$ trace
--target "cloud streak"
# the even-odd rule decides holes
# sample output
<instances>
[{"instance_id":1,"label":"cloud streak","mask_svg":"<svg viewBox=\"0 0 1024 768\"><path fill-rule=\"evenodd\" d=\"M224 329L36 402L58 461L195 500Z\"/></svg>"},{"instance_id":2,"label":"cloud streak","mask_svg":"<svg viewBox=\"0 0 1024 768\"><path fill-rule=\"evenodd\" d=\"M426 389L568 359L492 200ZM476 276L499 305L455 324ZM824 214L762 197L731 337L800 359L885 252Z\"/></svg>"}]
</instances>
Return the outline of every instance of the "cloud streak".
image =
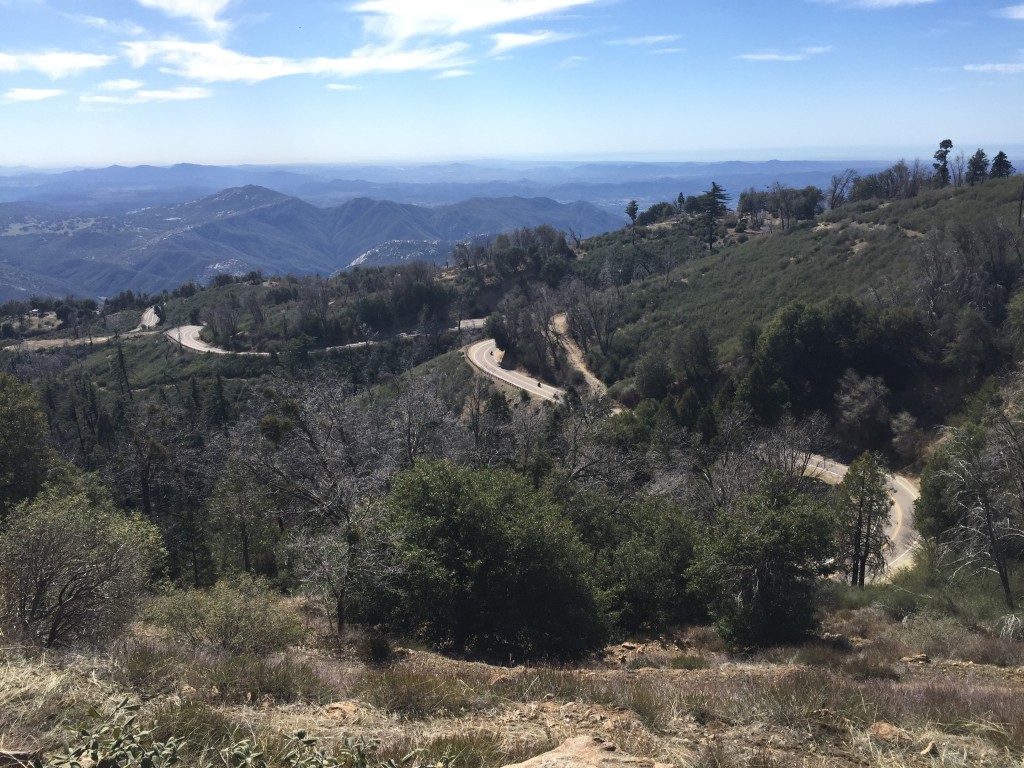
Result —
<instances>
[{"instance_id":1,"label":"cloud streak","mask_svg":"<svg viewBox=\"0 0 1024 768\"><path fill-rule=\"evenodd\" d=\"M35 102L57 97L64 95L66 91L58 89L11 88L3 94L2 98L4 102L14 103Z\"/></svg>"},{"instance_id":2,"label":"cloud streak","mask_svg":"<svg viewBox=\"0 0 1024 768\"><path fill-rule=\"evenodd\" d=\"M139 5L154 10L160 11L171 17L188 19L199 24L212 33L220 35L227 31L230 25L226 22L218 18L222 11L229 5L232 0L135 0Z\"/></svg>"},{"instance_id":3,"label":"cloud streak","mask_svg":"<svg viewBox=\"0 0 1024 768\"><path fill-rule=\"evenodd\" d=\"M1024 4L1020 5L1008 6L994 12L995 15L1004 18L1015 20L1024 20Z\"/></svg>"},{"instance_id":4,"label":"cloud streak","mask_svg":"<svg viewBox=\"0 0 1024 768\"><path fill-rule=\"evenodd\" d=\"M818 2L825 2L831 4L841 4L847 7L868 10L881 10L904 7L909 7L933 4L938 0L815 0Z\"/></svg>"},{"instance_id":5,"label":"cloud streak","mask_svg":"<svg viewBox=\"0 0 1024 768\"><path fill-rule=\"evenodd\" d=\"M179 87L174 89L156 90L138 90L133 93L122 95L87 94L80 97L81 103L96 105L133 105L157 102L167 102L197 100L211 97L213 93L210 89L199 87Z\"/></svg>"},{"instance_id":6,"label":"cloud streak","mask_svg":"<svg viewBox=\"0 0 1024 768\"><path fill-rule=\"evenodd\" d=\"M504 24L546 16L578 7L594 4L599 0L474 0L470 3L463 0L361 0L350 7L361 15L367 32L392 41L405 41L419 37L439 36L454 37L467 32L495 27Z\"/></svg>"},{"instance_id":7,"label":"cloud streak","mask_svg":"<svg viewBox=\"0 0 1024 768\"><path fill-rule=\"evenodd\" d=\"M549 30L543 30L531 33L496 33L491 36L494 42L490 55L501 55L517 48L547 44L572 39L576 35L565 33L561 33Z\"/></svg>"},{"instance_id":8,"label":"cloud streak","mask_svg":"<svg viewBox=\"0 0 1024 768\"><path fill-rule=\"evenodd\" d=\"M627 46L656 46L677 41L681 39L681 35L671 34L673 35L651 35L636 37L613 40L608 41L608 45Z\"/></svg>"},{"instance_id":9,"label":"cloud streak","mask_svg":"<svg viewBox=\"0 0 1024 768\"><path fill-rule=\"evenodd\" d=\"M740 54L736 58L747 61L766 62L795 62L804 61L814 56L820 55L829 52L832 48L824 46L802 48L799 52L787 53L782 53L774 51Z\"/></svg>"},{"instance_id":10,"label":"cloud streak","mask_svg":"<svg viewBox=\"0 0 1024 768\"><path fill-rule=\"evenodd\" d=\"M139 25L129 21L116 22L100 17L92 16L85 14L61 14L66 18L76 23L107 32L135 37L145 35L145 29Z\"/></svg>"},{"instance_id":11,"label":"cloud streak","mask_svg":"<svg viewBox=\"0 0 1024 768\"><path fill-rule=\"evenodd\" d=\"M198 43L165 40L123 43L123 48L133 67L140 68L155 62L161 72L206 83L227 82L246 82L251 84L294 75L315 75L347 78L370 74L404 72L422 70L433 71L453 69L469 63L464 55L468 47L464 42L405 50L391 46L364 46L346 57L322 57L299 59L271 56L249 56L224 47L217 43Z\"/></svg>"},{"instance_id":12,"label":"cloud streak","mask_svg":"<svg viewBox=\"0 0 1024 768\"><path fill-rule=\"evenodd\" d=\"M11 73L29 71L39 72L52 79L59 79L79 74L83 72L108 66L116 60L116 56L60 51L50 51L42 53L10 53L0 52L0 73Z\"/></svg>"},{"instance_id":13,"label":"cloud streak","mask_svg":"<svg viewBox=\"0 0 1024 768\"><path fill-rule=\"evenodd\" d=\"M963 70L974 73L982 73L1012 75L1020 74L1024 73L1024 62L1018 62L1014 63L994 63L965 65Z\"/></svg>"}]
</instances>

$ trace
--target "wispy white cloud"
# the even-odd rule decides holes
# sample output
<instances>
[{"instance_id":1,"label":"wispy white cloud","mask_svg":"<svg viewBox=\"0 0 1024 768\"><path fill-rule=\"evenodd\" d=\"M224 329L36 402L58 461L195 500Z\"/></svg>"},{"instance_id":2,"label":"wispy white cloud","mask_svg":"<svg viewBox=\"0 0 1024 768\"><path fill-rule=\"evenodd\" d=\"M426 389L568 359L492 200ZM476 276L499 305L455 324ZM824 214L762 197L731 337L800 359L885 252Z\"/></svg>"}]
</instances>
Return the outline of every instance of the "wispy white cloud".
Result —
<instances>
[{"instance_id":1,"label":"wispy white cloud","mask_svg":"<svg viewBox=\"0 0 1024 768\"><path fill-rule=\"evenodd\" d=\"M59 89L12 88L4 93L2 97L3 101L12 103L25 102L32 102L39 101L64 95L66 91Z\"/></svg>"},{"instance_id":2,"label":"wispy white cloud","mask_svg":"<svg viewBox=\"0 0 1024 768\"><path fill-rule=\"evenodd\" d=\"M576 67L588 60L585 56L570 56L564 59L557 65L556 69L567 69Z\"/></svg>"},{"instance_id":3,"label":"wispy white cloud","mask_svg":"<svg viewBox=\"0 0 1024 768\"><path fill-rule=\"evenodd\" d=\"M819 46L817 47L808 47L792 53L782 53L775 51L741 54L735 57L742 60L769 62L791 62L804 61L814 56L820 55L830 51L831 47Z\"/></svg>"},{"instance_id":4,"label":"wispy white cloud","mask_svg":"<svg viewBox=\"0 0 1024 768\"><path fill-rule=\"evenodd\" d=\"M459 42L436 46L414 48L406 50L390 46L366 46L355 51L347 57L329 58L323 57L304 60L300 63L305 71L314 75L326 75L347 78L363 75L423 71L434 71L456 69L473 62L465 55L469 45Z\"/></svg>"},{"instance_id":5,"label":"wispy white cloud","mask_svg":"<svg viewBox=\"0 0 1024 768\"><path fill-rule=\"evenodd\" d=\"M144 81L128 79L115 79L100 83L98 87L100 90L112 92L124 92L136 90L143 88L145 84Z\"/></svg>"},{"instance_id":6,"label":"wispy white cloud","mask_svg":"<svg viewBox=\"0 0 1024 768\"><path fill-rule=\"evenodd\" d=\"M681 35L672 34L670 35L651 35L612 40L608 41L609 45L632 46L654 46L674 42L680 39Z\"/></svg>"},{"instance_id":7,"label":"wispy white cloud","mask_svg":"<svg viewBox=\"0 0 1024 768\"><path fill-rule=\"evenodd\" d=\"M870 10L877 10L933 4L938 0L813 0L816 2L822 2L830 4L840 4L852 8L856 8Z\"/></svg>"},{"instance_id":8,"label":"wispy white cloud","mask_svg":"<svg viewBox=\"0 0 1024 768\"><path fill-rule=\"evenodd\" d=\"M652 53L661 55L664 54L673 54L685 52L686 48L676 47L667 47L653 50Z\"/></svg>"},{"instance_id":9,"label":"wispy white cloud","mask_svg":"<svg viewBox=\"0 0 1024 768\"><path fill-rule=\"evenodd\" d=\"M391 46L364 46L346 57L295 59L272 56L249 56L224 47L217 43L200 43L162 40L123 43L126 54L132 65L137 68L156 62L161 72L208 83L221 82L242 82L255 83L287 76L305 74L346 78L375 73L392 73L422 70L433 71L456 68L467 63L463 55L468 46L463 43L451 43L446 45L405 50Z\"/></svg>"},{"instance_id":10,"label":"wispy white cloud","mask_svg":"<svg viewBox=\"0 0 1024 768\"><path fill-rule=\"evenodd\" d=\"M133 37L144 35L146 30L141 26L131 21L114 21L104 18L79 13L71 14L61 14L66 18L76 23L115 34Z\"/></svg>"},{"instance_id":11,"label":"wispy white cloud","mask_svg":"<svg viewBox=\"0 0 1024 768\"><path fill-rule=\"evenodd\" d=\"M1024 62L1017 62L1013 63L994 63L965 65L964 70L969 72L978 73L982 73L1012 75L1024 73Z\"/></svg>"},{"instance_id":12,"label":"wispy white cloud","mask_svg":"<svg viewBox=\"0 0 1024 768\"><path fill-rule=\"evenodd\" d=\"M492 55L500 55L517 48L546 44L568 40L576 36L568 33L561 33L549 30L543 30L530 33L498 33L491 35L494 45L491 52Z\"/></svg>"},{"instance_id":13,"label":"wispy white cloud","mask_svg":"<svg viewBox=\"0 0 1024 768\"><path fill-rule=\"evenodd\" d=\"M360 0L351 6L352 10L364 16L364 24L368 32L393 41L402 41L425 36L455 36L466 32L494 27L503 24L546 16L573 8L594 4L600 0L475 0L468 2L460 0Z\"/></svg>"},{"instance_id":14,"label":"wispy white cloud","mask_svg":"<svg viewBox=\"0 0 1024 768\"><path fill-rule=\"evenodd\" d=\"M995 15L1004 18L1016 20L1024 20L1024 4L1020 5L1008 6L994 12Z\"/></svg>"},{"instance_id":15,"label":"wispy white cloud","mask_svg":"<svg viewBox=\"0 0 1024 768\"><path fill-rule=\"evenodd\" d=\"M50 51L42 53L10 53L0 52L0 72L13 72L32 71L39 72L53 79L57 79L79 74L85 71L104 67L116 60L116 56L59 51Z\"/></svg>"},{"instance_id":16,"label":"wispy white cloud","mask_svg":"<svg viewBox=\"0 0 1024 768\"><path fill-rule=\"evenodd\" d=\"M361 90L360 86L346 83L329 83L326 87L330 90L347 92Z\"/></svg>"},{"instance_id":17,"label":"wispy white cloud","mask_svg":"<svg viewBox=\"0 0 1024 768\"><path fill-rule=\"evenodd\" d=\"M228 29L230 25L218 17L222 12L233 0L136 0L137 3L147 8L161 11L171 17L189 19L201 25L211 32L217 34L222 34Z\"/></svg>"},{"instance_id":18,"label":"wispy white cloud","mask_svg":"<svg viewBox=\"0 0 1024 768\"><path fill-rule=\"evenodd\" d=\"M133 93L122 95L87 94L80 97L81 103L97 105L132 105L156 102L183 101L203 99L211 97L213 93L210 89L199 87L179 87L174 89L158 90L138 90Z\"/></svg>"},{"instance_id":19,"label":"wispy white cloud","mask_svg":"<svg viewBox=\"0 0 1024 768\"><path fill-rule=\"evenodd\" d=\"M465 77L473 74L470 70L460 69L451 69L438 73L435 77L435 79L449 79Z\"/></svg>"},{"instance_id":20,"label":"wispy white cloud","mask_svg":"<svg viewBox=\"0 0 1024 768\"><path fill-rule=\"evenodd\" d=\"M305 71L299 62L286 58L269 56L257 57L245 55L226 48L217 43L198 43L167 40L122 43L130 63L137 68L145 66L154 61L158 63L161 72L204 82L226 82L241 81L254 83L289 75L299 74Z\"/></svg>"}]
</instances>

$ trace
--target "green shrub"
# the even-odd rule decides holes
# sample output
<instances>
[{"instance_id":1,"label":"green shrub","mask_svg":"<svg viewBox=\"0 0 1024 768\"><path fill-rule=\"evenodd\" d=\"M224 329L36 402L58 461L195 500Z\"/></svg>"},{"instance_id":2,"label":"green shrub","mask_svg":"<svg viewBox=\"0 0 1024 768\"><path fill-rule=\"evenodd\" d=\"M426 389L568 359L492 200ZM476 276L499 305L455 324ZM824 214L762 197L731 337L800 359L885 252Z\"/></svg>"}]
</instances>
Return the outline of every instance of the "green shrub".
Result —
<instances>
[{"instance_id":1,"label":"green shrub","mask_svg":"<svg viewBox=\"0 0 1024 768\"><path fill-rule=\"evenodd\" d=\"M472 684L450 673L407 665L369 671L354 688L353 695L380 709L399 715L415 719L424 719L445 714L454 715L480 708L488 699L487 692L476 692Z\"/></svg>"},{"instance_id":2,"label":"green shrub","mask_svg":"<svg viewBox=\"0 0 1024 768\"><path fill-rule=\"evenodd\" d=\"M702 656L692 655L681 655L671 659L668 666L672 669L691 670L703 669L709 667L709 661Z\"/></svg>"},{"instance_id":3,"label":"green shrub","mask_svg":"<svg viewBox=\"0 0 1024 768\"><path fill-rule=\"evenodd\" d=\"M208 591L190 590L172 592L157 599L147 611L147 618L155 624L168 629L175 638L191 647L212 646L238 654L264 655L283 650L299 640L303 633L301 621L268 586L265 581L245 576L220 581Z\"/></svg>"},{"instance_id":4,"label":"green shrub","mask_svg":"<svg viewBox=\"0 0 1024 768\"><path fill-rule=\"evenodd\" d=\"M356 647L356 657L365 664L379 665L388 663L393 658L393 651L390 643L386 637L377 633L370 633L359 640Z\"/></svg>"},{"instance_id":5,"label":"green shrub","mask_svg":"<svg viewBox=\"0 0 1024 768\"><path fill-rule=\"evenodd\" d=\"M447 462L417 462L415 468L398 478L386 504L407 534L400 553L404 566L400 603L390 617L392 624L441 650L497 659L577 658L600 646L608 633L592 575L592 558L551 494L533 489L528 479L510 471L460 467Z\"/></svg>"}]
</instances>

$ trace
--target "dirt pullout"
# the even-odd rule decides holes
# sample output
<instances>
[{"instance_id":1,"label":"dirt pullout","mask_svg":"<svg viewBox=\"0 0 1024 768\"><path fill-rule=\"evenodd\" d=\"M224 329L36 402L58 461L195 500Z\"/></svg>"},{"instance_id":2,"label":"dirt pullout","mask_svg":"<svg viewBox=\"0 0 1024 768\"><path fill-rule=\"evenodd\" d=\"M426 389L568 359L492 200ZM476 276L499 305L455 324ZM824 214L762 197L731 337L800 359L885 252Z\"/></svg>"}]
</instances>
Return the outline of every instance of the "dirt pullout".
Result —
<instances>
[{"instance_id":1,"label":"dirt pullout","mask_svg":"<svg viewBox=\"0 0 1024 768\"><path fill-rule=\"evenodd\" d=\"M552 317L552 326L556 333L571 365L582 373L591 392L598 396L603 396L607 394L607 386L591 371L587 365L584 352L571 337L568 332L567 317L565 313L560 313Z\"/></svg>"}]
</instances>

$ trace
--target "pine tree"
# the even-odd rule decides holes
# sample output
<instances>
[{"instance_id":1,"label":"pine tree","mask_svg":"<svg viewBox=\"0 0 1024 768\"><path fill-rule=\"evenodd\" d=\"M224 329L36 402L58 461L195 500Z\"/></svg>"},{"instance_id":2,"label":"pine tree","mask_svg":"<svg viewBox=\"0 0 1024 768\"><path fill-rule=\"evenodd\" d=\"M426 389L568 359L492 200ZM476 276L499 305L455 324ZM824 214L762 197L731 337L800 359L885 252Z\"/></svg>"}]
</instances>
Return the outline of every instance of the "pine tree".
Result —
<instances>
[{"instance_id":1,"label":"pine tree","mask_svg":"<svg viewBox=\"0 0 1024 768\"><path fill-rule=\"evenodd\" d=\"M973 156L968 160L967 175L967 183L971 186L984 183L989 174L989 161L987 156L983 149L979 148Z\"/></svg>"},{"instance_id":2,"label":"pine tree","mask_svg":"<svg viewBox=\"0 0 1024 768\"><path fill-rule=\"evenodd\" d=\"M713 247L716 223L727 211L726 203L731 199L723 188L713 181L710 189L701 195L702 215L707 228L709 251Z\"/></svg>"},{"instance_id":3,"label":"pine tree","mask_svg":"<svg viewBox=\"0 0 1024 768\"><path fill-rule=\"evenodd\" d=\"M840 535L839 560L846 567L852 585L864 588L866 574L879 572L885 567L884 550L888 540L884 531L889 521L892 503L888 490L886 478L880 457L870 452L861 455L850 467L838 489L837 507L840 517Z\"/></svg>"},{"instance_id":4,"label":"pine tree","mask_svg":"<svg viewBox=\"0 0 1024 768\"><path fill-rule=\"evenodd\" d=\"M1015 172L1014 168L1008 157L1004 151L1000 151L995 157L992 162L989 177L992 178L1004 178L1012 176Z\"/></svg>"},{"instance_id":5,"label":"pine tree","mask_svg":"<svg viewBox=\"0 0 1024 768\"><path fill-rule=\"evenodd\" d=\"M948 186L950 182L950 172L948 166L948 156L953 147L953 142L949 139L945 139L940 142L939 148L934 155L935 162L932 167L936 170L935 179L936 186L943 187Z\"/></svg>"}]
</instances>

